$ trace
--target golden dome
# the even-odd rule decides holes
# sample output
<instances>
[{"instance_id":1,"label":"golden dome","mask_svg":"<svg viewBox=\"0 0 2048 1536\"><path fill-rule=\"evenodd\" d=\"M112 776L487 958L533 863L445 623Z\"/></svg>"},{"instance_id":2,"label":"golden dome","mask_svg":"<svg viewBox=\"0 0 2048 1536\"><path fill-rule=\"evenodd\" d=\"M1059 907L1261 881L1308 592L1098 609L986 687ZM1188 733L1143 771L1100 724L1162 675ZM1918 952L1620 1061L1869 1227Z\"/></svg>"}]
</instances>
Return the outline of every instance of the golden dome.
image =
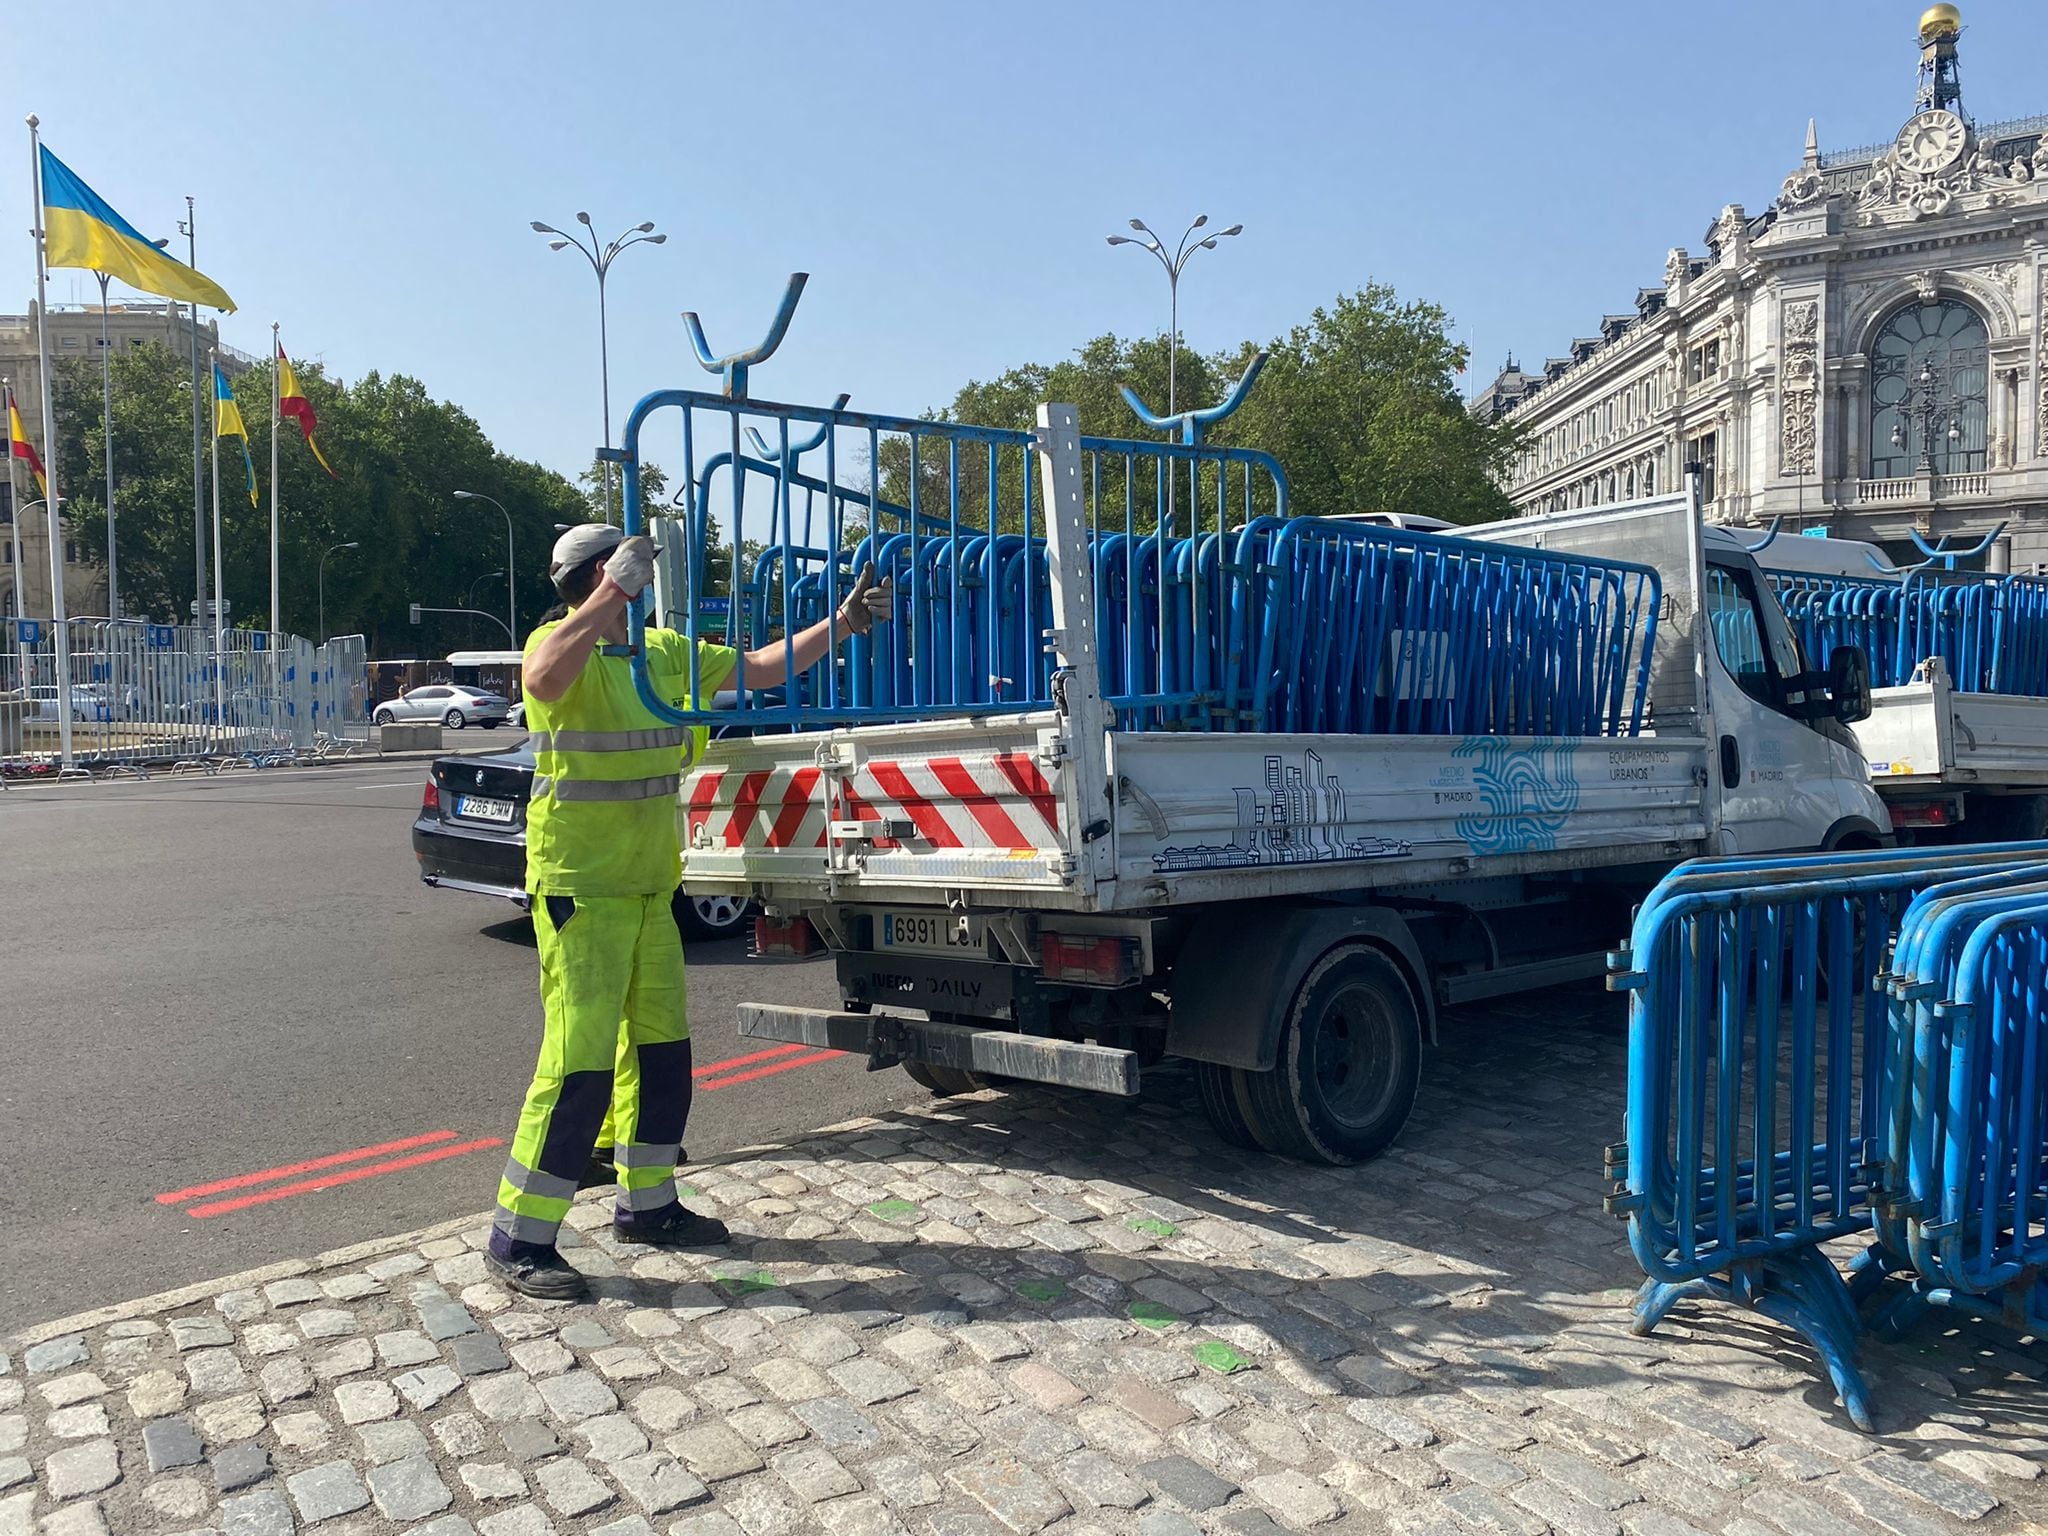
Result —
<instances>
[{"instance_id":1,"label":"golden dome","mask_svg":"<svg viewBox=\"0 0 2048 1536\"><path fill-rule=\"evenodd\" d=\"M1961 13L1954 4L1941 3L1932 6L1924 12L1919 23L1919 37L1922 43L1954 38L1961 30Z\"/></svg>"}]
</instances>

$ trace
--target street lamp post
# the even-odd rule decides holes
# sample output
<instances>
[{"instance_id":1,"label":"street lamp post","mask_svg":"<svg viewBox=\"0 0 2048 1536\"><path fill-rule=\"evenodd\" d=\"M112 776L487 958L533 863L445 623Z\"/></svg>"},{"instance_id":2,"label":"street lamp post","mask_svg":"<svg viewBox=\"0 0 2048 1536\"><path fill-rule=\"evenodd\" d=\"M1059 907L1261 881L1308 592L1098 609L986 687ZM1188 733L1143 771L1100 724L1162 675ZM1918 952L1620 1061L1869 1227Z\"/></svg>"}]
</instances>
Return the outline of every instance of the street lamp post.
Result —
<instances>
[{"instance_id":1,"label":"street lamp post","mask_svg":"<svg viewBox=\"0 0 2048 1536\"><path fill-rule=\"evenodd\" d=\"M324 611L324 572L328 557L339 550L353 550L360 547L359 541L350 541L333 545L324 552L318 566L319 620L320 643L324 644L328 637L325 626Z\"/></svg>"},{"instance_id":2,"label":"street lamp post","mask_svg":"<svg viewBox=\"0 0 2048 1536\"><path fill-rule=\"evenodd\" d=\"M1108 236L1107 243L1112 246L1137 245L1157 257L1168 277L1170 296L1168 416L1177 415L1177 289L1180 276L1196 250L1215 248L1219 240L1240 234L1244 226L1237 224L1199 240L1194 239L1195 232L1207 226L1208 215L1198 216L1184 233L1173 255L1169 257L1161 241L1140 219L1132 218L1128 223L1142 238L1120 235Z\"/></svg>"},{"instance_id":3,"label":"street lamp post","mask_svg":"<svg viewBox=\"0 0 2048 1536\"><path fill-rule=\"evenodd\" d=\"M505 518L507 535L507 564L504 572L507 582L507 629L516 638L518 628L516 614L516 563L513 526L509 513L495 498L468 490L455 490L452 494L456 500L484 500L497 508ZM607 418L607 442L609 435Z\"/></svg>"},{"instance_id":4,"label":"street lamp post","mask_svg":"<svg viewBox=\"0 0 2048 1536\"><path fill-rule=\"evenodd\" d=\"M25 618L24 561L23 545L25 534L24 515L38 507L47 507L46 499L39 499L15 506L12 533L12 562L14 582L14 617Z\"/></svg>"},{"instance_id":5,"label":"street lamp post","mask_svg":"<svg viewBox=\"0 0 2048 1536\"><path fill-rule=\"evenodd\" d=\"M553 236L548 247L556 251L573 246L591 264L597 280L600 316L601 373L606 451L612 447L609 403L608 330L606 310L606 280L611 264L623 250L640 243L661 244L667 239L665 233L655 233L652 221L639 224L604 246L600 246L588 212L577 212L576 219L584 233L573 236L541 221L532 221L530 228L535 232ZM604 463L605 521L609 522L612 499L613 469L608 457Z\"/></svg>"},{"instance_id":6,"label":"street lamp post","mask_svg":"<svg viewBox=\"0 0 2048 1536\"><path fill-rule=\"evenodd\" d=\"M1923 360L1921 367L1897 408L1901 419L1895 422L1890 437L1893 448L1903 452L1907 445L1906 420L1911 419L1918 428L1920 455L1919 467L1931 476L1935 473L1934 446L1937 423L1946 425L1945 437L1952 450L1963 434L1955 413L1958 402L1947 394L1945 378L1932 362Z\"/></svg>"},{"instance_id":7,"label":"street lamp post","mask_svg":"<svg viewBox=\"0 0 2048 1536\"><path fill-rule=\"evenodd\" d=\"M503 570L483 574L473 581L465 596L465 606L473 607L475 603L477 587L486 580L491 580L506 574Z\"/></svg>"}]
</instances>

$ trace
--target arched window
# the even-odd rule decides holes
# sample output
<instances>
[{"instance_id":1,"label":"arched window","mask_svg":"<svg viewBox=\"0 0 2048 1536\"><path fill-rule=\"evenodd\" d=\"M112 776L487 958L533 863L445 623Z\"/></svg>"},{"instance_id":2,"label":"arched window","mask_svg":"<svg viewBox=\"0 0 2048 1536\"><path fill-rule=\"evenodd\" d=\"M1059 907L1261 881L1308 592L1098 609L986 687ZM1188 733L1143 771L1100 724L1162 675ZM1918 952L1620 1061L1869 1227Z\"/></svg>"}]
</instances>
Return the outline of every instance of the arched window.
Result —
<instances>
[{"instance_id":1,"label":"arched window","mask_svg":"<svg viewBox=\"0 0 2048 1536\"><path fill-rule=\"evenodd\" d=\"M1870 476L1877 479L1910 476L1930 459L1934 472L1945 475L1986 469L1986 408L1988 333L1982 317L1955 298L1931 302L1910 304L1890 317L1871 348Z\"/></svg>"}]
</instances>

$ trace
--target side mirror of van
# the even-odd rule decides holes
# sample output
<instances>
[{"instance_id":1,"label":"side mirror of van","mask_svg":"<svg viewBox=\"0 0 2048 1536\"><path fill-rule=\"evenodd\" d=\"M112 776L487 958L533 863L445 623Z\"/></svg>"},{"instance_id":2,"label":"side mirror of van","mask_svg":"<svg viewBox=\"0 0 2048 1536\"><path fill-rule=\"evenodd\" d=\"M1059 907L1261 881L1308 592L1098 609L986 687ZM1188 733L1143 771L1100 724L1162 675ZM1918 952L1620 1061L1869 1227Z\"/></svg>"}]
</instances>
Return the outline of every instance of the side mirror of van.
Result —
<instances>
[{"instance_id":1,"label":"side mirror of van","mask_svg":"<svg viewBox=\"0 0 2048 1536\"><path fill-rule=\"evenodd\" d=\"M1872 714L1871 680L1867 654L1860 646L1836 646L1829 656L1828 683L1835 719L1848 726L1866 719Z\"/></svg>"}]
</instances>

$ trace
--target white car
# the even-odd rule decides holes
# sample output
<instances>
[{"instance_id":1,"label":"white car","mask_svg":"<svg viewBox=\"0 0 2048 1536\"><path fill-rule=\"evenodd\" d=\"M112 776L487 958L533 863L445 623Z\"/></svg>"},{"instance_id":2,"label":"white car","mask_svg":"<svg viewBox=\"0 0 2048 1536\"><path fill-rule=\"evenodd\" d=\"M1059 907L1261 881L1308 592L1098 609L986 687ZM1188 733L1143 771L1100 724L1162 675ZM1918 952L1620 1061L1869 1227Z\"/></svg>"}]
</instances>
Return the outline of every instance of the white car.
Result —
<instances>
[{"instance_id":1,"label":"white car","mask_svg":"<svg viewBox=\"0 0 2048 1536\"><path fill-rule=\"evenodd\" d=\"M407 722L437 721L449 729L461 729L471 724L491 728L504 723L511 708L510 700L489 691L464 685L434 684L416 688L376 706L372 718L379 725Z\"/></svg>"}]
</instances>

